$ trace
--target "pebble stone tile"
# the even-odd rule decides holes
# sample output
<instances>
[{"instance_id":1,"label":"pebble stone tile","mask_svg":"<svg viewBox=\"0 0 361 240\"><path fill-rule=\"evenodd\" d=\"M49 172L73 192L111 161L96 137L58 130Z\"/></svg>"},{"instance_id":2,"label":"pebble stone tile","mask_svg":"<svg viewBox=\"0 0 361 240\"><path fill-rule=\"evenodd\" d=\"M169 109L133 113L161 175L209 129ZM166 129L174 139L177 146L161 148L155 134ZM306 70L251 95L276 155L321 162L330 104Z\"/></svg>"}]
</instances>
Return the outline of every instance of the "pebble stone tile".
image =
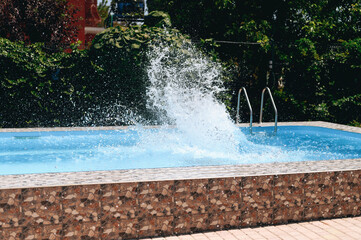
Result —
<instances>
[{"instance_id":1,"label":"pebble stone tile","mask_svg":"<svg viewBox=\"0 0 361 240\"><path fill-rule=\"evenodd\" d=\"M275 224L349 216L361 216L361 159L343 160L285 163L252 164L248 165L148 169L70 173L7 175L0 176L0 239L128 239L175 235L214 230ZM336 124L321 122L281 123L279 125L303 125L325 127L361 133L361 129ZM109 130L109 128L97 128L97 130ZM15 130L0 129L2 132ZM75 130L87 130L85 127ZM57 128L58 132L65 128ZM40 129L46 131L55 129Z\"/></svg>"}]
</instances>

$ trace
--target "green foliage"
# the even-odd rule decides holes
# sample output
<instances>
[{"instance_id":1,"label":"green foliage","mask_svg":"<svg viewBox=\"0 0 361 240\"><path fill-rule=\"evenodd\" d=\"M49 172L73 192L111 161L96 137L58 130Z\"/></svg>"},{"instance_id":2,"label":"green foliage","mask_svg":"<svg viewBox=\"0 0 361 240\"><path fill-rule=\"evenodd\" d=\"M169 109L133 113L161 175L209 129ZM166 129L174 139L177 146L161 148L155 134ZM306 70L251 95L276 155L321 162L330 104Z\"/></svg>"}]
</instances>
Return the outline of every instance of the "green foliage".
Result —
<instances>
[{"instance_id":1,"label":"green foliage","mask_svg":"<svg viewBox=\"0 0 361 240\"><path fill-rule=\"evenodd\" d=\"M170 27L172 26L171 21L169 14L166 13L161 11L152 11L146 17L145 24L148 26L161 27Z\"/></svg>"},{"instance_id":2,"label":"green foliage","mask_svg":"<svg viewBox=\"0 0 361 240\"><path fill-rule=\"evenodd\" d=\"M113 28L109 28L96 36L90 49L89 56L94 66L97 70L97 74L91 86L91 90L97 98L97 104L111 105L115 100L123 106L146 117L150 116L146 109L146 101L145 96L147 84L147 76L146 71L147 63L146 50L159 41L167 41L176 45L181 46L182 42L187 39L187 36L183 35L174 29L168 28L159 28L157 22L154 27L146 25L123 28L119 26Z\"/></svg>"},{"instance_id":3,"label":"green foliage","mask_svg":"<svg viewBox=\"0 0 361 240\"><path fill-rule=\"evenodd\" d=\"M1 68L0 75L0 126L6 127L39 126L37 125L48 126L57 125L58 122L63 122L67 119L72 116L76 118L73 106L76 97L77 85L72 83L77 71L73 71L81 66L77 60L82 53L74 48L72 54L67 54L62 52L58 53L49 54L43 51L43 44L39 43L29 45L19 42L15 43L8 40L0 38L0 64Z\"/></svg>"},{"instance_id":4,"label":"green foliage","mask_svg":"<svg viewBox=\"0 0 361 240\"><path fill-rule=\"evenodd\" d=\"M280 120L330 120L340 122L349 122L356 117L340 108L339 110L349 115L342 117L342 114L335 114L332 102L336 99L348 98L360 94L361 84L360 38L361 32L361 1L342 0L344 1L328 0L307 1L303 0L281 1L262 1L258 0L248 1L208 0L193 1L187 0L178 0L168 1L154 0L149 3L149 8L168 12L175 27L187 33L194 39L206 39L211 38L222 41L244 42L240 44L222 43L216 50L222 61L235 65L238 70L237 77L230 92L233 96L242 85L248 87L250 96L255 96L251 103L259 104L259 96L261 89L267 85L274 90L281 89L282 95L279 101L289 101L280 103ZM269 60L273 60L273 70L268 69ZM233 98L231 109L235 108L237 99ZM360 115L360 108L353 108Z\"/></svg>"},{"instance_id":5,"label":"green foliage","mask_svg":"<svg viewBox=\"0 0 361 240\"><path fill-rule=\"evenodd\" d=\"M216 61L221 61L227 74L224 81L230 90L228 96L222 96L229 110L236 109L236 93L240 87L246 86L253 105L257 109L261 90L267 85L272 88L279 109L281 121L292 120L323 120L340 122L356 125L360 122L361 110L360 104L361 72L361 1L341 0L327 0L307 1L303 0L281 1L260 1L202 0L198 1L182 0L165 1L155 0L149 2L149 8L165 12L152 12L143 26L134 26L127 28L117 27L108 29L95 37L90 51L79 51L75 49L70 55L62 53L48 54L43 52L40 45L35 44L26 48L20 43L14 44L1 39L0 56L1 76L1 91L7 93L0 96L5 114L1 114L2 121L17 121L25 126L28 120L41 122L40 116L61 120L75 116L81 116L91 106L112 105L115 101L126 108L146 112L144 94L147 83L145 70L147 49L161 39L178 44L189 37L179 32L187 34ZM265 111L265 120L274 118L271 111ZM58 115L65 107L69 114ZM269 69L269 60L273 60L273 69ZM180 31L169 28L170 23ZM225 40L238 43L221 43ZM34 114L28 109L37 109ZM168 26L167 31L161 26Z\"/></svg>"},{"instance_id":6,"label":"green foliage","mask_svg":"<svg viewBox=\"0 0 361 240\"><path fill-rule=\"evenodd\" d=\"M146 72L147 60L146 54L147 50L159 41L168 41L171 45L179 46L189 38L175 29L160 27L160 22L168 23L166 14L158 13L158 21L147 22L148 25L134 26L127 28L118 27L110 28L96 36L90 49L81 51L77 44L73 44L71 53L60 52L50 53L44 52L42 43L26 45L20 42L12 42L6 39L0 39L0 105L0 127L49 126L64 126L97 124L97 122L86 118L98 117L102 119L101 124L125 124L128 120L121 117L122 113L110 112L109 108L115 106L123 110L151 118L151 113L147 112L145 96L147 84L147 76ZM119 118L114 120L114 114L120 114Z\"/></svg>"},{"instance_id":7,"label":"green foliage","mask_svg":"<svg viewBox=\"0 0 361 240\"><path fill-rule=\"evenodd\" d=\"M106 4L108 4L108 0L102 0L98 3L97 10L98 8L98 12L102 20L100 24L102 26L104 26L104 22L107 18L110 10L110 6L108 5Z\"/></svg>"},{"instance_id":8,"label":"green foliage","mask_svg":"<svg viewBox=\"0 0 361 240\"><path fill-rule=\"evenodd\" d=\"M361 122L361 94L357 94L353 96L343 97L339 99L332 101L332 102L330 106L330 112L333 118L336 119L342 123L346 123L349 124L353 122Z\"/></svg>"}]
</instances>

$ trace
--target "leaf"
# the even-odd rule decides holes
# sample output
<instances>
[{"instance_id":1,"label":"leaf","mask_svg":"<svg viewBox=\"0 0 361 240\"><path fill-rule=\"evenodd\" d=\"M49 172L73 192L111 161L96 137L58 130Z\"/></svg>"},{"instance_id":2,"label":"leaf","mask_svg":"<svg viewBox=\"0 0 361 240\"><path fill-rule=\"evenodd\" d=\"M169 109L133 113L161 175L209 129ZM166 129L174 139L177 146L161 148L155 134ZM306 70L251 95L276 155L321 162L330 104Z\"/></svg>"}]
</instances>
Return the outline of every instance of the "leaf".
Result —
<instances>
[{"instance_id":1,"label":"leaf","mask_svg":"<svg viewBox=\"0 0 361 240\"><path fill-rule=\"evenodd\" d=\"M99 49L103 46L99 43L95 43L95 45L94 43L92 47L96 48L94 49Z\"/></svg>"},{"instance_id":2,"label":"leaf","mask_svg":"<svg viewBox=\"0 0 361 240\"><path fill-rule=\"evenodd\" d=\"M123 46L118 42L120 41L116 41L115 46L118 48L123 48Z\"/></svg>"},{"instance_id":3,"label":"leaf","mask_svg":"<svg viewBox=\"0 0 361 240\"><path fill-rule=\"evenodd\" d=\"M134 42L131 46L132 49L139 49L140 48L140 44L136 44Z\"/></svg>"}]
</instances>

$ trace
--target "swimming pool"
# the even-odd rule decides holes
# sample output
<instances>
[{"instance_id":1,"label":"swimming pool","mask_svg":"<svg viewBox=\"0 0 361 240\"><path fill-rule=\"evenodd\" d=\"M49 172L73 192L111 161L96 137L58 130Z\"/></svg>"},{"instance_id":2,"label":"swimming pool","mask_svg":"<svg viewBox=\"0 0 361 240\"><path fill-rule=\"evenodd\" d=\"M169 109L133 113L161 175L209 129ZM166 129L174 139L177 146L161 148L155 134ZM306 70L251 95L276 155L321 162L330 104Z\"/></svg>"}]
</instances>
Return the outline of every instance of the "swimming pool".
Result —
<instances>
[{"instance_id":1,"label":"swimming pool","mask_svg":"<svg viewBox=\"0 0 361 240\"><path fill-rule=\"evenodd\" d=\"M177 135L177 129L171 128L153 128L137 130L131 129L105 130L71 131L54 131L4 132L0 133L0 175L11 174L93 171L106 170L116 170L202 166L251 164L277 162L288 162L345 159L354 159L361 158L361 134L316 126L280 126L277 135L273 135L272 127L257 127L253 129L254 134L250 135L248 129L244 127L239 128L245 135L247 141L242 141L236 154L214 148L206 149L193 145Z\"/></svg>"},{"instance_id":2,"label":"swimming pool","mask_svg":"<svg viewBox=\"0 0 361 240\"><path fill-rule=\"evenodd\" d=\"M176 235L186 233L303 221L329 218L361 215L361 158L353 159L263 163L230 165L158 168L100 171L43 173L14 175L15 174L0 175L0 221L0 239L41 239L65 239L71 236L87 239L135 239L147 237ZM320 151L329 150L332 157L333 146L337 145L334 157L338 157L340 148L348 154L360 154L349 147L349 140L361 133L361 128L323 122L294 122L278 124L282 126L282 132L302 130L303 138L307 140L311 134L295 126L306 126L321 127L317 138L322 139L324 134L329 135L328 145L322 145ZM98 133L110 130L126 130L120 127L96 128L0 129L1 134L6 133L7 137L28 141L40 138L23 134L32 132L55 135L70 131L79 131L80 135L91 129ZM256 129L261 131L250 137L254 144L276 145L277 137L267 136L260 137L268 127ZM344 140L335 139L332 130L344 130L336 133L343 136ZM278 143L280 148L295 138L289 134L289 140ZM262 126L272 126L271 122Z\"/></svg>"}]
</instances>

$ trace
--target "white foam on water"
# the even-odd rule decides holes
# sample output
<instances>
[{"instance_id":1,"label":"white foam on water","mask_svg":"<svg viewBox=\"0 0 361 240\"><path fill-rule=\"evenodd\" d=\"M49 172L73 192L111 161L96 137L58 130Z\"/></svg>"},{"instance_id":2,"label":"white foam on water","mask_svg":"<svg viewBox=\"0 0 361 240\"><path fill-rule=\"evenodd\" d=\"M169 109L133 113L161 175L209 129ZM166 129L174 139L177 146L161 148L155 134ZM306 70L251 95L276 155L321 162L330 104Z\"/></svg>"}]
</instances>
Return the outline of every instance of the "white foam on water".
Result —
<instances>
[{"instance_id":1,"label":"white foam on water","mask_svg":"<svg viewBox=\"0 0 361 240\"><path fill-rule=\"evenodd\" d=\"M150 83L147 89L148 107L154 111L164 126L175 125L176 131L142 132L140 146L156 151L168 150L176 154L191 154L196 158L209 157L220 158L230 158L235 159L240 158L240 148L250 145L241 131L235 126L228 113L224 104L215 97L225 90L221 78L221 66L204 55L191 44L185 42L181 49L161 42L148 52L149 65L147 70Z\"/></svg>"}]
</instances>

